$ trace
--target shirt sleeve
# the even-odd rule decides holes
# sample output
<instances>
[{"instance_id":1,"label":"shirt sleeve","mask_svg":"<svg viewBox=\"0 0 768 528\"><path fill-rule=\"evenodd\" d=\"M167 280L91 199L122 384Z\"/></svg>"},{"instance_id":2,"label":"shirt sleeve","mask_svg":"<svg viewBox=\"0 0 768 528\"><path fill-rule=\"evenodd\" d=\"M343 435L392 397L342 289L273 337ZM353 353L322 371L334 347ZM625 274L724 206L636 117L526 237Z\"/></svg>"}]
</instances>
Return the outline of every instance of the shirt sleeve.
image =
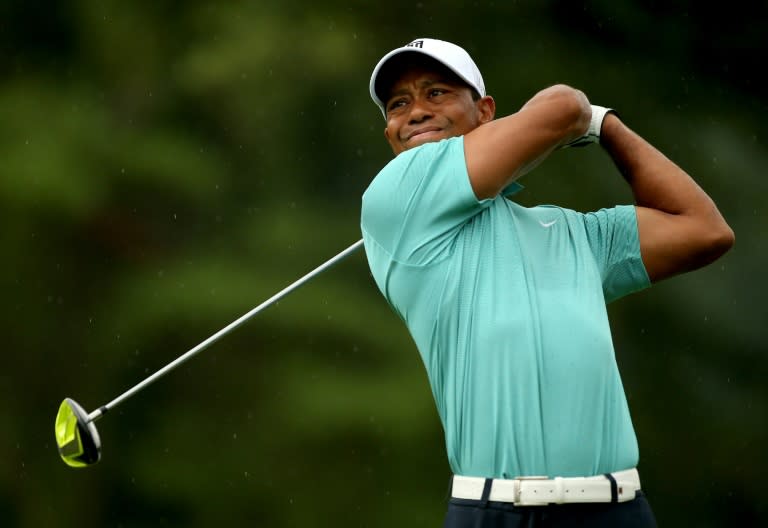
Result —
<instances>
[{"instance_id":1,"label":"shirt sleeve","mask_svg":"<svg viewBox=\"0 0 768 528\"><path fill-rule=\"evenodd\" d=\"M443 259L450 253L452 240L464 224L489 204L491 200L478 200L471 187L464 157L463 137L457 137L433 143L428 143L400 154L379 173L364 193L361 214L361 227L365 236L370 238L394 260L411 265L426 265Z\"/></svg>"},{"instance_id":2,"label":"shirt sleeve","mask_svg":"<svg viewBox=\"0 0 768 528\"><path fill-rule=\"evenodd\" d=\"M633 292L650 286L650 281L641 258L636 211L634 206L624 205L585 214L584 219L588 241L602 277L603 291L606 302L610 302Z\"/></svg>"}]
</instances>

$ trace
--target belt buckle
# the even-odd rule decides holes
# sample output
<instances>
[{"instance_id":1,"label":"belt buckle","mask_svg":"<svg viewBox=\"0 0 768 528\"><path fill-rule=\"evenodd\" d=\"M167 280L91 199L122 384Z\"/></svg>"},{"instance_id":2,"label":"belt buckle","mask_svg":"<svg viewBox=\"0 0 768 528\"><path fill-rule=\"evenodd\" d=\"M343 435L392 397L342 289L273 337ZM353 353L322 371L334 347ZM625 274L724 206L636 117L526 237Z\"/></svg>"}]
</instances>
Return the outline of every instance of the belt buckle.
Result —
<instances>
[{"instance_id":1,"label":"belt buckle","mask_svg":"<svg viewBox=\"0 0 768 528\"><path fill-rule=\"evenodd\" d=\"M518 476L514 478L514 504L523 506L526 505L546 505L546 503L541 503L537 502L528 504L524 503L521 497L521 489L522 481L534 481L549 480L549 477L545 475L541 475L539 476Z\"/></svg>"}]
</instances>

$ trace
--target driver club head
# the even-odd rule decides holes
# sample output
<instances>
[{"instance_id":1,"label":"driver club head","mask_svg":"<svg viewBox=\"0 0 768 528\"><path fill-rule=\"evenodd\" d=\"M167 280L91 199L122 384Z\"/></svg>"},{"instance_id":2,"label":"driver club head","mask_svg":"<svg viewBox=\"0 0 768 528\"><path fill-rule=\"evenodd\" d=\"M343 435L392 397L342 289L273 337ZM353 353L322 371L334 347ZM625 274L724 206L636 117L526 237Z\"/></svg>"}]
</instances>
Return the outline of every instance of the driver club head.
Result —
<instances>
[{"instance_id":1,"label":"driver club head","mask_svg":"<svg viewBox=\"0 0 768 528\"><path fill-rule=\"evenodd\" d=\"M101 444L99 435L94 423L88 420L88 413L76 402L70 398L65 398L62 402L56 417L55 426L55 435L59 453L63 461L71 467L85 467L95 464L100 460L101 450Z\"/></svg>"}]
</instances>

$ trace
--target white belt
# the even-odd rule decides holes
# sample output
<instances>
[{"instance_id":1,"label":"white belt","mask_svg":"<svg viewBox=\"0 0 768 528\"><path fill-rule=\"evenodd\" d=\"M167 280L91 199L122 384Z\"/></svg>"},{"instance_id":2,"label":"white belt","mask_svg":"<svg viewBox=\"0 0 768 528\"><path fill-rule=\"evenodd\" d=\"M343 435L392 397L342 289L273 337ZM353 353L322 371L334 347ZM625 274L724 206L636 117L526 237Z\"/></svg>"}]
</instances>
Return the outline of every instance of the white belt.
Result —
<instances>
[{"instance_id":1,"label":"white belt","mask_svg":"<svg viewBox=\"0 0 768 528\"><path fill-rule=\"evenodd\" d=\"M461 499L482 500L486 480L490 480L490 491L486 500L511 503L521 506L533 506L551 504L617 502L624 502L634 499L636 491L641 489L638 471L633 469L610 473L613 480L605 475L589 477L556 477L552 479L545 477L518 477L514 479L487 479L480 477L453 476L452 497Z\"/></svg>"}]
</instances>

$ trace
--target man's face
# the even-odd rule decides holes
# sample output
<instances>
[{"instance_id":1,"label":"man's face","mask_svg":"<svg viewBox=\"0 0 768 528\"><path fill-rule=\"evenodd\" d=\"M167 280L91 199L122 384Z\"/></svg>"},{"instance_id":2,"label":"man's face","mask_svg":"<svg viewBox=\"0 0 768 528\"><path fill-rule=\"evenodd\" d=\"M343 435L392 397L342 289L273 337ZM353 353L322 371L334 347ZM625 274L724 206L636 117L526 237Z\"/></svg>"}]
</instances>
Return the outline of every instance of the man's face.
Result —
<instances>
[{"instance_id":1,"label":"man's face","mask_svg":"<svg viewBox=\"0 0 768 528\"><path fill-rule=\"evenodd\" d=\"M406 150L426 143L466 134L480 125L492 119L495 109L493 99L487 96L477 101L473 100L471 89L459 80L437 68L420 65L415 65L405 69L393 84L385 102L386 120L385 137L396 155Z\"/></svg>"}]
</instances>

